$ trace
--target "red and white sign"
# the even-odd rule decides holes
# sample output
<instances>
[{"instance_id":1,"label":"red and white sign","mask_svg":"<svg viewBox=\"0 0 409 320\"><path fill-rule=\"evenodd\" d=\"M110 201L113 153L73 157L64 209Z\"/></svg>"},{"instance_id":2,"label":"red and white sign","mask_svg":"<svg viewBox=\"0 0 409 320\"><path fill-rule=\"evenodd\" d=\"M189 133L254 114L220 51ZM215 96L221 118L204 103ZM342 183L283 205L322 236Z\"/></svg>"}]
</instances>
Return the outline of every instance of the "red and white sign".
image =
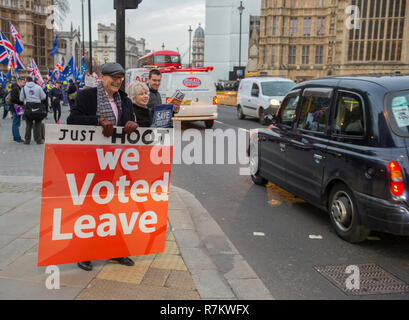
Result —
<instances>
[{"instance_id":1,"label":"red and white sign","mask_svg":"<svg viewBox=\"0 0 409 320\"><path fill-rule=\"evenodd\" d=\"M191 77L186 79L183 81L184 86L190 88L196 88L200 86L201 84L201 80L195 77Z\"/></svg>"},{"instance_id":2,"label":"red and white sign","mask_svg":"<svg viewBox=\"0 0 409 320\"><path fill-rule=\"evenodd\" d=\"M141 129L129 135L124 134L123 128L116 128L112 138L103 138L102 127L47 125L44 164L38 261L39 266L56 265L91 260L96 260L159 253L164 251L166 235L171 162L173 149L170 137L171 129Z\"/></svg>"}]
</instances>

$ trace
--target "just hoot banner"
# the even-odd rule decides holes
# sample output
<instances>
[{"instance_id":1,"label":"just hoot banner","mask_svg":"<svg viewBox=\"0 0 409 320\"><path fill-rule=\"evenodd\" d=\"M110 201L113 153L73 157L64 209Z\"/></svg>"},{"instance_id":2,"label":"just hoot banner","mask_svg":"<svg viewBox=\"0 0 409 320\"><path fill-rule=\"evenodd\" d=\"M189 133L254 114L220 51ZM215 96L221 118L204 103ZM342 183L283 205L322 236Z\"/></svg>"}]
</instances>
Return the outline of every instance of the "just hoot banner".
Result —
<instances>
[{"instance_id":1,"label":"just hoot banner","mask_svg":"<svg viewBox=\"0 0 409 320\"><path fill-rule=\"evenodd\" d=\"M45 266L72 263L90 260L97 260L160 253L164 251L166 235L171 165L173 149L170 129L156 129L147 128L139 129L130 135L123 132L123 128L115 128L114 136L107 138L102 135L102 127L47 125L46 130L38 259L38 266Z\"/></svg>"}]
</instances>

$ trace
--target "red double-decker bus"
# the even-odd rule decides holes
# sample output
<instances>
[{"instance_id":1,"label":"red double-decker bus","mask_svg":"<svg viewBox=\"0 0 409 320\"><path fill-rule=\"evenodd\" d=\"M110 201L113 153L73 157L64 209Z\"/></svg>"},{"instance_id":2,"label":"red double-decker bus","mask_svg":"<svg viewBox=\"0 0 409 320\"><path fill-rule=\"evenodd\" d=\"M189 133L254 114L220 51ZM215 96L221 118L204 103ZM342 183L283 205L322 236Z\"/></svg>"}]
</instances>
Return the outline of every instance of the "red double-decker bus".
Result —
<instances>
[{"instance_id":1,"label":"red double-decker bus","mask_svg":"<svg viewBox=\"0 0 409 320\"><path fill-rule=\"evenodd\" d=\"M138 59L138 63L137 67L153 66L157 68L168 67L172 67L180 68L182 67L181 62L181 57L179 53L174 51L164 50L166 51L157 51L145 56Z\"/></svg>"}]
</instances>

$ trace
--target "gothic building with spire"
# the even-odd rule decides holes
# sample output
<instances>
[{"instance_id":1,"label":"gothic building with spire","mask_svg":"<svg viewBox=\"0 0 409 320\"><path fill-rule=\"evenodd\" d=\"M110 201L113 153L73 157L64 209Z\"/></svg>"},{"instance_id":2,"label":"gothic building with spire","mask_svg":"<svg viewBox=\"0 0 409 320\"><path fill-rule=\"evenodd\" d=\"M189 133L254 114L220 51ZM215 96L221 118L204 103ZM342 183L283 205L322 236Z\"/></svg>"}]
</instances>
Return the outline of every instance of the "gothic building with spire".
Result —
<instances>
[{"instance_id":1,"label":"gothic building with spire","mask_svg":"<svg viewBox=\"0 0 409 320\"><path fill-rule=\"evenodd\" d=\"M54 65L58 63L63 63L65 66L73 56L74 58L75 64L77 68L81 65L82 53L82 46L80 29L78 26L78 30L73 28L73 26L71 23L71 31L66 31L56 32L56 35L58 35L58 50L54 58Z\"/></svg>"}]
</instances>

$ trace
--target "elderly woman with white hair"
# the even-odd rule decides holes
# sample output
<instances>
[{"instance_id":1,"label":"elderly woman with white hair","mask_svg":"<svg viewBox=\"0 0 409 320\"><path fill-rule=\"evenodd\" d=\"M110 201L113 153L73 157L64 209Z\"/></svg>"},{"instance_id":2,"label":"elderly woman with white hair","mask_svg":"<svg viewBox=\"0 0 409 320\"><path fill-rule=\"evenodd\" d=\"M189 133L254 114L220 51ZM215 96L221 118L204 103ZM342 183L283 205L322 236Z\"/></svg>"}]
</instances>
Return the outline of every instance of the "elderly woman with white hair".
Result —
<instances>
[{"instance_id":1,"label":"elderly woman with white hair","mask_svg":"<svg viewBox=\"0 0 409 320\"><path fill-rule=\"evenodd\" d=\"M129 97L133 103L134 114L136 118L136 121L140 127L150 127L152 122L152 115L150 111L147 106L149 99L149 88L144 82L134 81L128 85L127 90L126 90Z\"/></svg>"}]
</instances>

